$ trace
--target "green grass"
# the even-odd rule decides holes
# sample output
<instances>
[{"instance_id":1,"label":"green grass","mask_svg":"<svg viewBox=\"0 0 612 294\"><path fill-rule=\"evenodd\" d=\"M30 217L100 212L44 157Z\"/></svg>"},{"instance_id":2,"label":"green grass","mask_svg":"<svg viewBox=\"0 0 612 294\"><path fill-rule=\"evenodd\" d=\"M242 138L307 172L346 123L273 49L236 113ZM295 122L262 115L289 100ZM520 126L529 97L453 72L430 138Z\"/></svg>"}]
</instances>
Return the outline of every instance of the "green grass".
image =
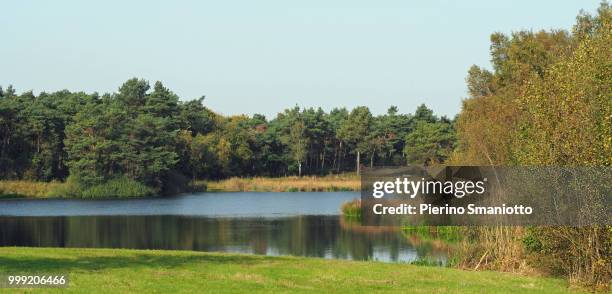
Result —
<instances>
[{"instance_id":1,"label":"green grass","mask_svg":"<svg viewBox=\"0 0 612 294\"><path fill-rule=\"evenodd\" d=\"M99 184L87 187L82 185L77 177L71 175L65 182L49 191L48 195L52 197L75 198L124 198L139 197L154 196L155 191L143 184L124 176L120 176Z\"/></svg>"},{"instance_id":2,"label":"green grass","mask_svg":"<svg viewBox=\"0 0 612 294\"><path fill-rule=\"evenodd\" d=\"M271 257L251 255L206 253L183 251L158 251L111 249L77 249L0 247L0 273L69 273L70 284L68 292L96 293L136 292L141 293L164 292L271 292L354 292L365 293L373 291L432 293L460 292L477 293L487 292L508 293L568 293L567 283L559 279L520 276L515 274L494 272L474 272L447 268L373 262L361 262L292 257ZM55 289L40 289L46 292L62 291Z\"/></svg>"},{"instance_id":3,"label":"green grass","mask_svg":"<svg viewBox=\"0 0 612 294\"><path fill-rule=\"evenodd\" d=\"M402 231L406 236L414 235L418 236L422 240L440 240L452 244L459 242L463 237L465 233L464 231L464 227L456 226L438 226L434 227L428 226L403 226Z\"/></svg>"},{"instance_id":4,"label":"green grass","mask_svg":"<svg viewBox=\"0 0 612 294\"><path fill-rule=\"evenodd\" d=\"M361 201L359 200L351 200L353 201L344 202L341 206L340 210L344 216L353 218L357 218L357 219L361 217Z\"/></svg>"}]
</instances>

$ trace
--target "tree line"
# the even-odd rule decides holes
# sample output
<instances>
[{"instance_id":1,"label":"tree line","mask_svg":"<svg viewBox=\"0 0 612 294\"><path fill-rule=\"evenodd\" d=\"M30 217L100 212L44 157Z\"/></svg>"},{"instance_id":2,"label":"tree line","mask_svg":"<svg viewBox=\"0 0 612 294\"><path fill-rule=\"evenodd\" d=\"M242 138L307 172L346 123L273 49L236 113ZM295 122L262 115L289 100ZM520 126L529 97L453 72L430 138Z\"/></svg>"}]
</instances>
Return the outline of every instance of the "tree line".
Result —
<instances>
[{"instance_id":1,"label":"tree line","mask_svg":"<svg viewBox=\"0 0 612 294\"><path fill-rule=\"evenodd\" d=\"M262 176L317 175L359 170L361 165L371 166L439 163L445 161L455 146L454 121L443 116L439 117L424 105L419 106L413 114L402 114L392 105L384 115L373 115L367 107L361 106L353 109L337 108L327 112L319 108L288 108L270 120L260 114L223 116L204 106L204 98L183 102L159 81L151 87L147 81L134 78L125 82L116 93L105 94L62 91L35 95L30 91L18 95L12 86L0 91L0 179L24 179L40 181L64 180L71 174L82 186L94 186L119 177L124 177L161 191L165 188L165 183L179 179L217 179L235 176Z\"/></svg>"}]
</instances>

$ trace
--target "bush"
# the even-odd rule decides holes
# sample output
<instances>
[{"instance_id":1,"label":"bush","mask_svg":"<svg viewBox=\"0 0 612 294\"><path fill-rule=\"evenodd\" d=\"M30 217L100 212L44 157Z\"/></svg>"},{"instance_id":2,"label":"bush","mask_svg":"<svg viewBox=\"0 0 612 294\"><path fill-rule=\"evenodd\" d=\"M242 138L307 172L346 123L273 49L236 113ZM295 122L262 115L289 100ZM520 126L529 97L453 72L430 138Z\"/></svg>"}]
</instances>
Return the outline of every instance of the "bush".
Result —
<instances>
[{"instance_id":1,"label":"bush","mask_svg":"<svg viewBox=\"0 0 612 294\"><path fill-rule=\"evenodd\" d=\"M50 196L55 197L89 198L119 198L138 197L151 196L156 194L153 189L145 185L124 176L122 176L106 181L106 182L88 187L80 183L78 176L70 176L64 184L58 186L51 190Z\"/></svg>"},{"instance_id":2,"label":"bush","mask_svg":"<svg viewBox=\"0 0 612 294\"><path fill-rule=\"evenodd\" d=\"M341 212L342 210L343 215L350 217L361 217L361 201L357 199L352 201L343 203L341 207Z\"/></svg>"},{"instance_id":3,"label":"bush","mask_svg":"<svg viewBox=\"0 0 612 294\"><path fill-rule=\"evenodd\" d=\"M609 289L612 275L612 268L610 258L610 254L612 247L612 227L608 226L574 227L560 227L538 227L532 228L527 236L528 243L532 259L532 263L538 268L555 275L562 275L567 277L573 282L601 290Z\"/></svg>"},{"instance_id":4,"label":"bush","mask_svg":"<svg viewBox=\"0 0 612 294\"><path fill-rule=\"evenodd\" d=\"M98 198L115 197L119 198L138 197L152 196L156 193L152 188L133 180L123 176L108 181L102 184L96 185L83 191L81 194L81 198Z\"/></svg>"},{"instance_id":5,"label":"bush","mask_svg":"<svg viewBox=\"0 0 612 294\"><path fill-rule=\"evenodd\" d=\"M80 186L78 176L70 175L65 182L53 188L49 191L49 197L63 197L68 198L79 197L81 189L81 184Z\"/></svg>"}]
</instances>

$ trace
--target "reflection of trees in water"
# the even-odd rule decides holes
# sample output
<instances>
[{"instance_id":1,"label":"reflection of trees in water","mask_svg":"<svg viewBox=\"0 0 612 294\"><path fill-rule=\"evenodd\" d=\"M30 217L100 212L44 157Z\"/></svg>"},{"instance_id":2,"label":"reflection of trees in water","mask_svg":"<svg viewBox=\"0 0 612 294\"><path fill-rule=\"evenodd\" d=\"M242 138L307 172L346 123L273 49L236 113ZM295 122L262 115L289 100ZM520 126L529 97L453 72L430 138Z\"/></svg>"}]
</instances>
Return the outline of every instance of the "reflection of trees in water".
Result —
<instances>
[{"instance_id":1,"label":"reflection of trees in water","mask_svg":"<svg viewBox=\"0 0 612 294\"><path fill-rule=\"evenodd\" d=\"M411 250L410 246L406 239L397 232L363 232L342 227L338 216L301 216L273 219L233 218L211 218L176 216L78 216L74 217L0 217L0 246L88 247L195 250L200 251L222 251L280 255L292 255L356 259L363 260L372 258L375 250L384 249L391 260L399 260L401 250Z\"/></svg>"}]
</instances>

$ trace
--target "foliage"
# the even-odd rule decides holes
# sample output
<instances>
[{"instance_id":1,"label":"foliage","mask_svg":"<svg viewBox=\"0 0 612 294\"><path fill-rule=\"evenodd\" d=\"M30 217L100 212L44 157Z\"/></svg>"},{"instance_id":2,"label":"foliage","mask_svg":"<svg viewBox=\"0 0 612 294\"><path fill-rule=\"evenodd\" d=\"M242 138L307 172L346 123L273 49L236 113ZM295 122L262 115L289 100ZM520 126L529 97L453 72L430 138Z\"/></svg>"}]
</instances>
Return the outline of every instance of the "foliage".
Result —
<instances>
[{"instance_id":1,"label":"foliage","mask_svg":"<svg viewBox=\"0 0 612 294\"><path fill-rule=\"evenodd\" d=\"M491 36L491 54L493 72L474 66L469 70L467 80L470 97L464 101L462 110L457 120L458 147L450 158L453 164L576 166L610 166L612 162L612 47L612 7L603 1L596 16L580 13L571 34L565 31L515 32L510 37L498 33ZM609 227L570 228L566 227L537 227L529 229L475 228L471 231L478 246L470 245L471 253L466 254L465 262L470 266L519 270L524 267L526 258L533 259L532 265L541 270L564 275L576 282L596 287L609 288L612 275L610 260L610 243L612 232ZM589 191L600 195L606 191Z\"/></svg>"},{"instance_id":2,"label":"foliage","mask_svg":"<svg viewBox=\"0 0 612 294\"><path fill-rule=\"evenodd\" d=\"M457 119L458 148L453 160L456 164L487 164L494 165L515 163L510 147L516 130L520 114L517 105L517 101L521 94L525 81L531 78L536 83L544 77L548 67L556 62L568 52L571 44L571 39L568 33L564 31L539 32L522 31L513 33L511 37L498 33L491 35L491 57L494 73L474 65L469 69L467 78L469 98L463 101L462 111Z\"/></svg>"},{"instance_id":3,"label":"foliage","mask_svg":"<svg viewBox=\"0 0 612 294\"><path fill-rule=\"evenodd\" d=\"M361 201L359 200L352 200L354 201L349 201L342 204L341 209L342 214L346 217L357 218L358 220L361 216Z\"/></svg>"},{"instance_id":4,"label":"foliage","mask_svg":"<svg viewBox=\"0 0 612 294\"><path fill-rule=\"evenodd\" d=\"M414 130L406 138L406 144L404 151L407 156L407 161L416 164L423 164L427 165L444 162L453 150L455 142L455 133L450 123L444 122L433 122L419 121L416 125Z\"/></svg>"},{"instance_id":5,"label":"foliage","mask_svg":"<svg viewBox=\"0 0 612 294\"><path fill-rule=\"evenodd\" d=\"M17 96L12 86L0 91L0 179L24 179L38 181L65 181L70 178L65 186L53 188L54 196L83 195L84 191L91 189L92 193L113 192L103 187L118 178L125 177L151 188L155 194L171 194L190 189L184 182L187 178L194 182L199 179L217 180L235 177L324 175L354 171L362 164L377 165L403 165L408 163L443 162L454 145L454 123L444 117L439 118L423 104L412 114L401 114L393 105L385 115L374 116L367 107L361 106L351 110L339 108L326 112L321 109L293 107L285 110L270 120L261 115L221 116L204 107L204 98L183 102L160 82L156 82L152 89L147 81L134 78L127 81L116 92L102 95L70 92L66 90L34 96L30 91ZM354 188L339 184L315 189L345 190ZM310 190L309 186L286 187L286 189Z\"/></svg>"},{"instance_id":6,"label":"foliage","mask_svg":"<svg viewBox=\"0 0 612 294\"><path fill-rule=\"evenodd\" d=\"M82 180L78 179L78 176L70 175L65 183L56 186L52 189L49 190L48 196L53 197L87 198L120 198L153 196L156 192L151 188L143 184L124 176L119 176L102 183L91 186L84 185Z\"/></svg>"},{"instance_id":7,"label":"foliage","mask_svg":"<svg viewBox=\"0 0 612 294\"><path fill-rule=\"evenodd\" d=\"M545 78L537 81L530 80L525 84L524 94L518 98L521 115L519 122L519 130L511 148L518 162L531 165L592 166L612 166L612 49L612 19L609 7L603 5L600 16L601 26L588 37L578 42L577 47L572 54L550 67Z\"/></svg>"},{"instance_id":8,"label":"foliage","mask_svg":"<svg viewBox=\"0 0 612 294\"><path fill-rule=\"evenodd\" d=\"M84 186L95 186L106 182L118 175L124 175L131 179L159 189L162 187L162 177L175 165L177 155L171 144L175 135L174 129L177 124L172 118L172 114L175 110L178 98L166 89L158 81L153 92L148 94L149 84L142 80L132 79L124 83L117 94L107 95L102 99L86 105L75 117L75 121L66 128L66 137L65 141L68 158L67 165L74 171L78 171L79 178Z\"/></svg>"},{"instance_id":9,"label":"foliage","mask_svg":"<svg viewBox=\"0 0 612 294\"><path fill-rule=\"evenodd\" d=\"M107 181L107 182L90 187L81 192L80 197L83 198L103 198L114 197L121 198L150 196L154 194L154 190L136 181L123 176Z\"/></svg>"}]
</instances>

